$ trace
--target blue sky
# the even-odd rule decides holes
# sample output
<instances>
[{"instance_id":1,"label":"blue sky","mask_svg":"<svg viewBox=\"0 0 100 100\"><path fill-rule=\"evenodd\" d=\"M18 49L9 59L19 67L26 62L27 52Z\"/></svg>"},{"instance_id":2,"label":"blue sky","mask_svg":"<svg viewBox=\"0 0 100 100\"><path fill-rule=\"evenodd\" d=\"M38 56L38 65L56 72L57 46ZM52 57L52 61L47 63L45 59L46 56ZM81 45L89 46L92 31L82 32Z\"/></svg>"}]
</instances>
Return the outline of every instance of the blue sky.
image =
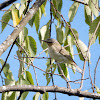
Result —
<instances>
[{"instance_id":1,"label":"blue sky","mask_svg":"<svg viewBox=\"0 0 100 100\"><path fill-rule=\"evenodd\" d=\"M80 4L79 8L75 17L72 23L71 22L71 27L76 29L78 31L79 35L79 39L81 40L88 46L89 37L88 32L89 34L89 27L86 23L85 25L84 10L84 5ZM91 76L95 75L94 74L94 69L96 65L96 63L100 54L100 47L98 43L98 39L97 39L95 44L92 45L90 49L91 55L91 65L90 63L91 71ZM16 80L18 79L18 75L19 61L15 59L14 60L14 55L16 55L16 51L19 49L15 46L14 47L9 58L7 63L11 64L10 65L10 69L13 73L15 81ZM29 35L31 35L36 40L37 46L37 56L43 49L41 47L40 43L38 39L38 36L35 30L35 27L32 28L28 25L25 26L28 28ZM63 0L63 7L61 12L67 22L68 20L68 13L69 9L73 2L74 1L67 0ZM46 16L43 15L43 16L40 22L40 28L44 25L46 24L50 17L49 14L49 10L50 6L49 2L47 2L46 9ZM11 26L7 26L3 33L0 34L0 44L2 43L13 30L13 29ZM43 72L39 71L41 70L36 69L37 76L38 80L40 86L42 86L46 85L46 80L44 75L43 77ZM33 63L35 65L40 68L44 69L45 70L46 68L46 64L45 66L46 60L42 59L35 59ZM63 94L57 93L57 98L58 100L62 100L62 96L63 98L63 100L69 99L72 100L78 100L78 97L65 95ZM59 77L54 76L54 79L55 85L63 87L66 87L66 82ZM88 90L92 92L90 89L91 87L90 80L85 80L87 81L84 81L83 89L81 90ZM75 80L79 78L80 75L77 73L74 75L70 69L69 70L71 80ZM78 56L75 56L74 59L76 63L77 61L78 66L83 67L83 61L80 60ZM96 85L99 87L100 87L99 73L100 73L99 69L100 63L98 66L97 78L96 81L97 81ZM52 25L52 33L51 37L56 39L55 33L56 34L54 27L54 25ZM34 74L33 69L31 66L29 70L31 73L35 84L36 84ZM8 48L6 52L1 56L1 57L4 61L8 53L10 48ZM32 100L32 98L34 94L34 92L31 92L26 99L27 100ZM85 78L89 77L88 71L88 67L86 64ZM54 94L52 93L50 93L49 98L49 100L53 100L54 98ZM72 85L72 88L78 88L79 85L70 84ZM74 53L77 54L77 51L75 46L74 49ZM41 56L44 57L46 56L44 52ZM0 20L3 13L2 14L2 10L0 16ZM48 85L50 86L53 84L51 83ZM2 86L1 82L0 81L0 86ZM12 24L11 20L9 23ZM1 27L1 23L0 22L0 27ZM58 71L54 72L57 73L57 72ZM86 97L85 100L87 100ZM0 29L1 32L1 28ZM18 1L19 3L19 0Z\"/></svg>"}]
</instances>

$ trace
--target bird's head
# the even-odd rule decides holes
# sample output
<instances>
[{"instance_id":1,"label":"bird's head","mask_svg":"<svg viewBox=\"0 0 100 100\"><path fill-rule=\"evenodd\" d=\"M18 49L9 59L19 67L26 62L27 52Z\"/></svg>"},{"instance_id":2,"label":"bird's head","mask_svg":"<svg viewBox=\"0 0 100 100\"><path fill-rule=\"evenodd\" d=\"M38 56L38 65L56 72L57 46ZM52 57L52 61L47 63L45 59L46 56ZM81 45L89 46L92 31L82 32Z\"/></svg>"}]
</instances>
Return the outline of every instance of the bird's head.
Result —
<instances>
[{"instance_id":1,"label":"bird's head","mask_svg":"<svg viewBox=\"0 0 100 100\"><path fill-rule=\"evenodd\" d=\"M56 40L52 38L47 38L49 39L43 40L41 41L45 42L50 46L56 43L58 43L58 41L56 41Z\"/></svg>"}]
</instances>

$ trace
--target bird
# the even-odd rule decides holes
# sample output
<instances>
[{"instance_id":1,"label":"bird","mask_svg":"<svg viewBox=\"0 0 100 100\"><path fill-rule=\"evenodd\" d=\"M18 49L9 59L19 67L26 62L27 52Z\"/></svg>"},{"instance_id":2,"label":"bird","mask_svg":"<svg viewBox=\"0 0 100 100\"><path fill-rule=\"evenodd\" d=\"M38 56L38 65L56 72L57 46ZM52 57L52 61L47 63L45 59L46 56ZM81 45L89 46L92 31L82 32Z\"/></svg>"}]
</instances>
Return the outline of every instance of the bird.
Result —
<instances>
[{"instance_id":1,"label":"bird","mask_svg":"<svg viewBox=\"0 0 100 100\"><path fill-rule=\"evenodd\" d=\"M53 58L56 62L61 63L65 63L70 64L76 67L77 70L81 73L82 73L82 69L78 66L72 58L67 50L62 46L60 44L58 41L52 38L49 38L45 40L41 40L46 43L47 43L48 47L48 52L51 58Z\"/></svg>"}]
</instances>

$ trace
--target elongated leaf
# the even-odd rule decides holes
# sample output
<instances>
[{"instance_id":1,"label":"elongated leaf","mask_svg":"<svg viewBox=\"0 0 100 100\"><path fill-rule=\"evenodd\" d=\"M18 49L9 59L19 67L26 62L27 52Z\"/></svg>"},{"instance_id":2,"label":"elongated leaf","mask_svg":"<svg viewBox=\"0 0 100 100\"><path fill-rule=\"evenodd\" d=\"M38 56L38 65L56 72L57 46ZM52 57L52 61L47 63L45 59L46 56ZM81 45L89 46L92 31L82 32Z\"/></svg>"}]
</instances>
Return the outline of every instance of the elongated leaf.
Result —
<instances>
[{"instance_id":1,"label":"elongated leaf","mask_svg":"<svg viewBox=\"0 0 100 100\"><path fill-rule=\"evenodd\" d=\"M38 92L34 95L33 100L38 100L39 98L40 93Z\"/></svg>"},{"instance_id":2,"label":"elongated leaf","mask_svg":"<svg viewBox=\"0 0 100 100\"><path fill-rule=\"evenodd\" d=\"M80 59L83 61L84 61L83 57L84 56L86 58L87 49L88 49L86 45L80 40L78 40L78 44L83 54L83 55L82 57L82 53L81 55L79 48L77 48L79 55ZM88 59L90 63L90 51L88 51L87 58L86 60L88 61Z\"/></svg>"},{"instance_id":3,"label":"elongated leaf","mask_svg":"<svg viewBox=\"0 0 100 100\"><path fill-rule=\"evenodd\" d=\"M80 3L74 2L70 8L69 11L68 15L69 19L69 22L72 22L75 16L79 6L79 4Z\"/></svg>"},{"instance_id":4,"label":"elongated leaf","mask_svg":"<svg viewBox=\"0 0 100 100\"><path fill-rule=\"evenodd\" d=\"M89 33L89 41L91 41L91 46L94 42L95 43L96 40L99 35L100 37L100 16L98 17L94 20L90 26ZM95 31L96 30L97 30L95 34L96 35L93 35ZM98 28L97 29L97 27L98 27Z\"/></svg>"},{"instance_id":5,"label":"elongated leaf","mask_svg":"<svg viewBox=\"0 0 100 100\"><path fill-rule=\"evenodd\" d=\"M0 32L4 32L3 31L7 25L8 21L9 22L11 15L11 11L6 11L2 17L2 31Z\"/></svg>"},{"instance_id":6,"label":"elongated leaf","mask_svg":"<svg viewBox=\"0 0 100 100\"><path fill-rule=\"evenodd\" d=\"M98 5L98 0L89 0L89 6L91 10L96 17L98 17L99 13L98 8L99 10Z\"/></svg>"},{"instance_id":7,"label":"elongated leaf","mask_svg":"<svg viewBox=\"0 0 100 100\"><path fill-rule=\"evenodd\" d=\"M34 85L33 79L31 73L28 71L26 71L26 75L27 79L30 83L30 84Z\"/></svg>"},{"instance_id":8,"label":"elongated leaf","mask_svg":"<svg viewBox=\"0 0 100 100\"><path fill-rule=\"evenodd\" d=\"M42 100L48 100L49 96L48 92L45 92L42 97Z\"/></svg>"},{"instance_id":9,"label":"elongated leaf","mask_svg":"<svg viewBox=\"0 0 100 100\"><path fill-rule=\"evenodd\" d=\"M56 30L57 36L56 34L58 42L62 44L63 44L64 40L64 33L62 28L57 28Z\"/></svg>"},{"instance_id":10,"label":"elongated leaf","mask_svg":"<svg viewBox=\"0 0 100 100\"><path fill-rule=\"evenodd\" d=\"M49 27L50 21L40 29L39 34L39 39L41 43L41 40L47 40L45 39L50 38L50 32ZM47 44L43 42L41 44L43 49L46 49L47 48ZM47 51L46 52L45 50L46 54L48 54Z\"/></svg>"},{"instance_id":11,"label":"elongated leaf","mask_svg":"<svg viewBox=\"0 0 100 100\"><path fill-rule=\"evenodd\" d=\"M63 72L65 76L66 78L68 74L68 72L67 68L65 64L61 63L60 66L63 71ZM61 72L58 66L58 71L60 75L61 73ZM62 75L61 77L63 78Z\"/></svg>"},{"instance_id":12,"label":"elongated leaf","mask_svg":"<svg viewBox=\"0 0 100 100\"><path fill-rule=\"evenodd\" d=\"M84 7L85 17L85 22L89 25L90 25L92 21L91 10L89 7L90 6L86 6Z\"/></svg>"},{"instance_id":13,"label":"elongated leaf","mask_svg":"<svg viewBox=\"0 0 100 100\"><path fill-rule=\"evenodd\" d=\"M26 44L25 48L30 57L34 56L35 55L36 55L37 50L36 43L33 37L29 36L27 36L26 38L26 42L25 46Z\"/></svg>"}]
</instances>

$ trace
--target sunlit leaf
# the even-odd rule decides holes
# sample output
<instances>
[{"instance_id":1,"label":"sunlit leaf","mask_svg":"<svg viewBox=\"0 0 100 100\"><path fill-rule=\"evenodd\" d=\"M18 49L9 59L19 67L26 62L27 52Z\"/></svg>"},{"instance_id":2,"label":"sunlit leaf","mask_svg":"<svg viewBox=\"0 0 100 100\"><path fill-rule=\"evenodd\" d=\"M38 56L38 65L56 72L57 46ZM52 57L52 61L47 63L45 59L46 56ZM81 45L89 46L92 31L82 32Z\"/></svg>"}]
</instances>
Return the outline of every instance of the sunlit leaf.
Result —
<instances>
[{"instance_id":1,"label":"sunlit leaf","mask_svg":"<svg viewBox=\"0 0 100 100\"><path fill-rule=\"evenodd\" d=\"M49 96L48 92L45 92L42 97L42 100L48 100Z\"/></svg>"},{"instance_id":2,"label":"sunlit leaf","mask_svg":"<svg viewBox=\"0 0 100 100\"><path fill-rule=\"evenodd\" d=\"M99 13L98 8L99 10L98 6L98 2L99 4L98 0L89 0L89 3L88 3L91 10L96 17L98 17Z\"/></svg>"},{"instance_id":3,"label":"sunlit leaf","mask_svg":"<svg viewBox=\"0 0 100 100\"><path fill-rule=\"evenodd\" d=\"M79 6L79 4L80 3L74 2L70 8L69 11L68 15L69 19L69 22L72 22L75 16Z\"/></svg>"},{"instance_id":4,"label":"sunlit leaf","mask_svg":"<svg viewBox=\"0 0 100 100\"><path fill-rule=\"evenodd\" d=\"M79 40L77 41L80 48L83 54L83 55L82 57L82 55L78 47L77 48L79 55L80 59L83 61L84 61L83 57L84 56L85 59L87 55L87 58L86 60L88 61L88 59L90 63L90 51L88 51L88 55L87 52L88 48L87 47L81 40Z\"/></svg>"},{"instance_id":5,"label":"sunlit leaf","mask_svg":"<svg viewBox=\"0 0 100 100\"><path fill-rule=\"evenodd\" d=\"M39 98L40 93L38 92L34 95L33 100L38 100Z\"/></svg>"},{"instance_id":6,"label":"sunlit leaf","mask_svg":"<svg viewBox=\"0 0 100 100\"><path fill-rule=\"evenodd\" d=\"M65 64L62 63L58 65L61 67L61 68L65 76L66 78L68 74L68 72L67 68ZM62 74L60 69L59 68L58 66L58 70L59 74ZM64 77L62 76L61 76L62 78Z\"/></svg>"},{"instance_id":7,"label":"sunlit leaf","mask_svg":"<svg viewBox=\"0 0 100 100\"><path fill-rule=\"evenodd\" d=\"M57 39L59 43L63 44L64 38L64 33L62 28L57 28L56 31L57 36L56 34L57 38Z\"/></svg>"},{"instance_id":8,"label":"sunlit leaf","mask_svg":"<svg viewBox=\"0 0 100 100\"><path fill-rule=\"evenodd\" d=\"M27 79L30 83L30 84L34 85L33 79L31 73L28 71L26 71L26 75Z\"/></svg>"},{"instance_id":9,"label":"sunlit leaf","mask_svg":"<svg viewBox=\"0 0 100 100\"><path fill-rule=\"evenodd\" d=\"M2 33L3 31L7 25L8 21L9 22L11 15L11 11L7 11L3 14L2 19Z\"/></svg>"},{"instance_id":10,"label":"sunlit leaf","mask_svg":"<svg viewBox=\"0 0 100 100\"><path fill-rule=\"evenodd\" d=\"M100 16L98 17L91 23L89 31L89 43L91 40L91 46L94 42L95 43L96 40L99 35L100 37ZM96 35L93 35L95 31L96 30L97 30L95 34ZM98 28L97 29L97 27L98 27Z\"/></svg>"},{"instance_id":11,"label":"sunlit leaf","mask_svg":"<svg viewBox=\"0 0 100 100\"><path fill-rule=\"evenodd\" d=\"M90 6L86 6L84 7L85 17L85 22L89 25L90 25L92 21L91 10L89 7Z\"/></svg>"}]
</instances>

